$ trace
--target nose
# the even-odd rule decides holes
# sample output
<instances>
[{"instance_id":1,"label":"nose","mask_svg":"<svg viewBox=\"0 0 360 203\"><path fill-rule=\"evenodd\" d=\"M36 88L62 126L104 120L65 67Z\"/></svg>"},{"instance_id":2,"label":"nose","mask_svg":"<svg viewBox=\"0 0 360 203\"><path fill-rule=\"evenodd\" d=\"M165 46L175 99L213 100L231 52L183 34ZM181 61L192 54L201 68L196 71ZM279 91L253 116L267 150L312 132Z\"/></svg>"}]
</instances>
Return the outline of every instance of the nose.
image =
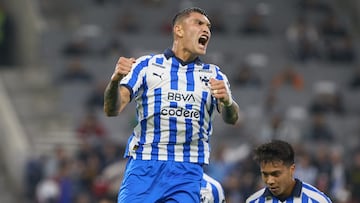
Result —
<instances>
[{"instance_id":1,"label":"nose","mask_svg":"<svg viewBox=\"0 0 360 203\"><path fill-rule=\"evenodd\" d=\"M206 26L204 27L202 32L210 37L211 33L210 29L208 29L210 28Z\"/></svg>"},{"instance_id":2,"label":"nose","mask_svg":"<svg viewBox=\"0 0 360 203\"><path fill-rule=\"evenodd\" d=\"M202 32L207 33L207 34L210 33L210 28L208 24L204 23L201 25L201 28Z\"/></svg>"},{"instance_id":3,"label":"nose","mask_svg":"<svg viewBox=\"0 0 360 203\"><path fill-rule=\"evenodd\" d=\"M275 182L275 178L271 176L270 176L266 178L265 183L268 185L273 185Z\"/></svg>"}]
</instances>

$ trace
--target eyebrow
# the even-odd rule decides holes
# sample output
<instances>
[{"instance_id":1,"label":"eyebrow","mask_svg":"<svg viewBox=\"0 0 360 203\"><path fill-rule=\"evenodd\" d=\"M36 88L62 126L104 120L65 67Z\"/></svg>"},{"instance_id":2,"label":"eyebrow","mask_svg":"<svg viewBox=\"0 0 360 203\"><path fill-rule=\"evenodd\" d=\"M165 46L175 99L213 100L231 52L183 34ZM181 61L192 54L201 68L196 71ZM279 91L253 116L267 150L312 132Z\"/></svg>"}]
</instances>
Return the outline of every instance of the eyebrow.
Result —
<instances>
[{"instance_id":1,"label":"eyebrow","mask_svg":"<svg viewBox=\"0 0 360 203\"><path fill-rule=\"evenodd\" d=\"M199 18L195 18L194 21L196 22L200 22L207 25L209 28L211 27L211 23L208 21L202 20Z\"/></svg>"},{"instance_id":2,"label":"eyebrow","mask_svg":"<svg viewBox=\"0 0 360 203\"><path fill-rule=\"evenodd\" d=\"M282 172L280 170L276 170L277 171L266 172L262 171L260 172L264 175L276 175Z\"/></svg>"}]
</instances>

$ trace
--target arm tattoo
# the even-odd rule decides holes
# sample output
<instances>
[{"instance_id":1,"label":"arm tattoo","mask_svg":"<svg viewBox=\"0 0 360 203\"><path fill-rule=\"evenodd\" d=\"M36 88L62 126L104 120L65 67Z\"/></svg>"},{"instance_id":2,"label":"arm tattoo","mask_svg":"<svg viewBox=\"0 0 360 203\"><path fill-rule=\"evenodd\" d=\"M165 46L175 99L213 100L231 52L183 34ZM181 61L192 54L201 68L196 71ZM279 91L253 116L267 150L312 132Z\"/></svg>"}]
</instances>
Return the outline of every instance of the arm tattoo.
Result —
<instances>
[{"instance_id":1,"label":"arm tattoo","mask_svg":"<svg viewBox=\"0 0 360 203\"><path fill-rule=\"evenodd\" d=\"M227 107L225 106L223 106L222 113L223 120L227 123L231 124L235 124L237 121L239 117L239 111L238 106L234 101L232 105Z\"/></svg>"},{"instance_id":2,"label":"arm tattoo","mask_svg":"<svg viewBox=\"0 0 360 203\"><path fill-rule=\"evenodd\" d=\"M107 86L104 93L104 112L109 116L114 116L118 115L119 101L119 88L118 81L111 81Z\"/></svg>"}]
</instances>

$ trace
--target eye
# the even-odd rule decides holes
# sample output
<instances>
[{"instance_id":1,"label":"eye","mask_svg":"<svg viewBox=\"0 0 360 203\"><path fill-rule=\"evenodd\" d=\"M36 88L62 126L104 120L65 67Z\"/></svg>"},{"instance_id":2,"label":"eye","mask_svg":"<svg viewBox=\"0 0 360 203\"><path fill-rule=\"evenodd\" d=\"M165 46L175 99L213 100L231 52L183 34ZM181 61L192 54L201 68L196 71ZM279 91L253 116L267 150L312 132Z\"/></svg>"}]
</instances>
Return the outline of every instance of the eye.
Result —
<instances>
[{"instance_id":1,"label":"eye","mask_svg":"<svg viewBox=\"0 0 360 203\"><path fill-rule=\"evenodd\" d=\"M275 177L279 177L281 174L281 172L275 172L271 174L271 175Z\"/></svg>"}]
</instances>

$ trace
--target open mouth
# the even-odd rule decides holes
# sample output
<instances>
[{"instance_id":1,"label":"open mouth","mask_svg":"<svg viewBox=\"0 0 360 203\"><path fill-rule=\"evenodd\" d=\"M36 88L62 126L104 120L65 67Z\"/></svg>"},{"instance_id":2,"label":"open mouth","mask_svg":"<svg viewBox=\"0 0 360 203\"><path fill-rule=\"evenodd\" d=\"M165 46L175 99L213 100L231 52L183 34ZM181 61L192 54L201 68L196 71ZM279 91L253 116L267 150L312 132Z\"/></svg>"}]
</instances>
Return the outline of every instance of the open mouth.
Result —
<instances>
[{"instance_id":1,"label":"open mouth","mask_svg":"<svg viewBox=\"0 0 360 203\"><path fill-rule=\"evenodd\" d=\"M199 41L198 39L199 44L203 45L204 47L208 41L209 37L205 35L201 35L203 36L200 36Z\"/></svg>"},{"instance_id":2,"label":"open mouth","mask_svg":"<svg viewBox=\"0 0 360 203\"><path fill-rule=\"evenodd\" d=\"M278 190L278 188L276 187L272 187L270 188L269 188L272 193L276 193Z\"/></svg>"}]
</instances>

